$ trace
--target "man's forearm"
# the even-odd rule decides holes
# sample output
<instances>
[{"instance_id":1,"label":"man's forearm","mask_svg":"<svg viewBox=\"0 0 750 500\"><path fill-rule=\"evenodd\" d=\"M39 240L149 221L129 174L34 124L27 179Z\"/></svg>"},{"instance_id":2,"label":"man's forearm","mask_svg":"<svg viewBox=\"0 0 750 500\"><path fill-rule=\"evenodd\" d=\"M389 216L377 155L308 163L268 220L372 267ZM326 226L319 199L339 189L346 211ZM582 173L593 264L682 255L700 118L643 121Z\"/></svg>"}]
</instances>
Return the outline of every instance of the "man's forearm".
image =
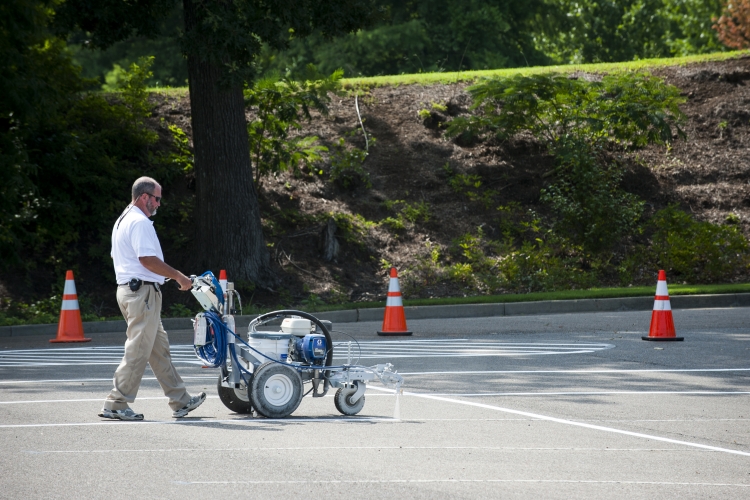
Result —
<instances>
[{"instance_id":1,"label":"man's forearm","mask_svg":"<svg viewBox=\"0 0 750 500\"><path fill-rule=\"evenodd\" d=\"M157 257L153 256L146 257L140 257L139 260L145 268L154 273L175 280L179 285L181 291L186 291L190 289L192 284L191 280L181 272L173 268Z\"/></svg>"},{"instance_id":2,"label":"man's forearm","mask_svg":"<svg viewBox=\"0 0 750 500\"><path fill-rule=\"evenodd\" d=\"M179 271L173 268L157 257L155 256L150 256L146 257L140 257L139 260L145 268L154 273L172 279L177 280L184 275Z\"/></svg>"}]
</instances>

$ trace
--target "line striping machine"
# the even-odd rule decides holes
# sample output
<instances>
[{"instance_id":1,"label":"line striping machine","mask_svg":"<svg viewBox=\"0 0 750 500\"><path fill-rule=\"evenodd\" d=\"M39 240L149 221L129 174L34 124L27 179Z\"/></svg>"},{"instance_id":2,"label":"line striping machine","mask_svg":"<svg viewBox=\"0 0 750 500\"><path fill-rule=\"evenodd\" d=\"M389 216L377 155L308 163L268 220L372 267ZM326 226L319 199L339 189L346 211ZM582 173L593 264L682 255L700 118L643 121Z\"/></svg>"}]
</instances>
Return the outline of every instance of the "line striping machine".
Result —
<instances>
[{"instance_id":1,"label":"line striping machine","mask_svg":"<svg viewBox=\"0 0 750 500\"><path fill-rule=\"evenodd\" d=\"M389 362L369 367L352 364L352 341L347 342L347 363L333 366L333 350L335 346L331 338L332 324L303 311L281 310L259 315L250 322L246 339L236 332L233 314L235 297L241 307L241 298L230 281L224 289L213 274L209 271L200 276L191 276L192 284L191 292L205 310L194 318L194 349L197 356L206 366L220 369L217 387L219 398L226 407L236 413L250 414L254 411L267 418L285 418L293 413L307 394L317 397L324 397L331 387L337 388L334 398L335 407L341 414L350 416L358 414L364 408L366 383L375 380L399 394L404 381ZM305 385L309 383L311 388L305 393Z\"/></svg>"}]
</instances>

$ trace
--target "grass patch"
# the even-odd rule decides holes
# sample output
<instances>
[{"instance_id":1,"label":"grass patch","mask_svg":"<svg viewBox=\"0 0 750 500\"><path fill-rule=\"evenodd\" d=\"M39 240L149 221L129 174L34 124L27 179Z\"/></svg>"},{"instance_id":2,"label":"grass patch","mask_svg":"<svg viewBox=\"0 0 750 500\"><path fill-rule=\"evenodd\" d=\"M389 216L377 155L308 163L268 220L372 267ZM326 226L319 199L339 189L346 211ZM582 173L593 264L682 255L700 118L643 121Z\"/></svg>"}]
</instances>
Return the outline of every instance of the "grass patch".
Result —
<instances>
[{"instance_id":1,"label":"grass patch","mask_svg":"<svg viewBox=\"0 0 750 500\"><path fill-rule=\"evenodd\" d=\"M427 85L440 84L448 84L460 82L472 82L484 77L509 77L519 74L525 76L554 72L559 73L570 73L579 71L590 73L613 73L623 71L630 71L669 66L680 66L691 64L714 61L722 61L750 55L750 50L693 55L684 57L647 59L615 63L579 64L529 67L470 71L410 74L342 79L342 86L346 88L392 86L415 84Z\"/></svg>"},{"instance_id":2,"label":"grass patch","mask_svg":"<svg viewBox=\"0 0 750 500\"><path fill-rule=\"evenodd\" d=\"M424 306L501 303L546 301L551 300L571 300L653 296L655 292L655 286L643 286L639 287L615 288L594 288L586 290L573 290L550 292L538 292L523 294L513 294L424 299L404 300L404 306ZM367 309L384 307L384 301L335 304L297 305L289 307L259 308L251 304L243 308L242 315L257 315L281 309L291 309L302 310L310 313L359 309ZM742 284L698 285L669 285L670 296L687 295L750 293L750 283ZM1 326L36 324L41 323L32 319L21 320L13 317L14 321L6 323L0 321ZM101 321L121 320L121 316L108 318L83 318L87 321L97 320ZM49 319L42 323L49 323ZM162 317L171 317L166 314Z\"/></svg>"},{"instance_id":3,"label":"grass patch","mask_svg":"<svg viewBox=\"0 0 750 500\"><path fill-rule=\"evenodd\" d=\"M721 61L743 57L750 55L750 49L741 51L721 52L707 54L702 54L672 58L659 58L613 63L577 64L512 68L455 72L424 73L352 78L341 79L342 86L349 89L388 86L393 86L415 84L427 85L442 84L451 84L459 82L472 82L484 77L507 77L519 74L524 76L554 72L559 73L570 73L579 71L590 73L612 73L622 71L632 71L653 68L684 65L715 61ZM180 97L188 95L188 87L154 87L147 89L151 92Z\"/></svg>"},{"instance_id":4,"label":"grass patch","mask_svg":"<svg viewBox=\"0 0 750 500\"><path fill-rule=\"evenodd\" d=\"M189 89L186 85L185 87L151 87L148 89L150 92L160 94L171 97L187 97L189 93Z\"/></svg>"},{"instance_id":5,"label":"grass patch","mask_svg":"<svg viewBox=\"0 0 750 500\"><path fill-rule=\"evenodd\" d=\"M616 298L650 296L655 295L655 286L642 286L640 287L605 288L594 288L586 290L571 290L551 292L538 292L522 294L511 294L478 296L404 300L404 306L425 306L471 304L526 302L557 300L570 300ZM668 286L670 296L683 295L723 294L736 293L750 293L750 283L743 284L685 285L676 284ZM298 305L291 308L304 310L308 312L320 312L384 307L384 301L336 304L318 304L312 307ZM245 309L244 314L260 314L278 309L263 308L263 309L251 307Z\"/></svg>"},{"instance_id":6,"label":"grass patch","mask_svg":"<svg viewBox=\"0 0 750 500\"><path fill-rule=\"evenodd\" d=\"M616 298L647 296L655 295L655 286L641 286L639 287L615 288L594 288L586 290L570 290L550 292L536 292L524 294L512 294L449 298L405 300L403 305L412 306L470 304L521 302L529 302L555 300L566 300ZM737 293L750 293L750 283L746 284L706 285L668 285L670 296L685 295L720 294Z\"/></svg>"}]
</instances>

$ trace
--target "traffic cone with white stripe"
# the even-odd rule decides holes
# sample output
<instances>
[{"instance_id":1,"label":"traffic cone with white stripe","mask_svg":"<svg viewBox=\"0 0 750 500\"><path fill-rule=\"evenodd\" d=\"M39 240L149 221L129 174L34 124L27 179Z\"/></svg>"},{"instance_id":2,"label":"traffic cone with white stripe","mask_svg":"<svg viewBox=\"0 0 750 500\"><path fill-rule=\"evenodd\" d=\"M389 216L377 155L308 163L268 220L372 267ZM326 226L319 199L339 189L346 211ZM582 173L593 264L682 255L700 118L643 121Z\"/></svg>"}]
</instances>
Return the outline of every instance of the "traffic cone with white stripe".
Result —
<instances>
[{"instance_id":1,"label":"traffic cone with white stripe","mask_svg":"<svg viewBox=\"0 0 750 500\"><path fill-rule=\"evenodd\" d=\"M57 335L56 339L51 339L50 343L86 342L91 341L91 338L84 338L83 328L74 280L73 272L69 269L66 274L66 279L63 293L63 297Z\"/></svg>"},{"instance_id":2,"label":"traffic cone with white stripe","mask_svg":"<svg viewBox=\"0 0 750 500\"><path fill-rule=\"evenodd\" d=\"M226 296L227 284L228 282L226 270L222 269L221 271L220 269L219 283L225 296Z\"/></svg>"},{"instance_id":3,"label":"traffic cone with white stripe","mask_svg":"<svg viewBox=\"0 0 750 500\"><path fill-rule=\"evenodd\" d=\"M412 335L412 332L407 329L403 304L398 280L398 276L396 268L392 267L390 273L390 279L386 305L382 330L376 333L381 336L405 336Z\"/></svg>"},{"instance_id":4,"label":"traffic cone with white stripe","mask_svg":"<svg viewBox=\"0 0 750 500\"><path fill-rule=\"evenodd\" d=\"M643 340L654 341L683 341L684 337L677 337L676 335L666 280L666 274L664 270L659 271L656 293L649 334L647 337L642 337Z\"/></svg>"}]
</instances>

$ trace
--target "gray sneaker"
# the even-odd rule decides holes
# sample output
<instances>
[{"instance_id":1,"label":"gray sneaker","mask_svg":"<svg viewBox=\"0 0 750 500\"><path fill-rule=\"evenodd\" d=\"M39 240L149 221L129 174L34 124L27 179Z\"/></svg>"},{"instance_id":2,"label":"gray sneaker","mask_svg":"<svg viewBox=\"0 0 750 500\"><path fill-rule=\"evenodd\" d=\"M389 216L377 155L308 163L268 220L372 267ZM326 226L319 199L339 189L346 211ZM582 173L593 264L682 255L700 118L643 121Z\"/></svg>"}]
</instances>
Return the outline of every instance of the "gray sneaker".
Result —
<instances>
[{"instance_id":1,"label":"gray sneaker","mask_svg":"<svg viewBox=\"0 0 750 500\"><path fill-rule=\"evenodd\" d=\"M180 418L185 416L191 411L198 407L206 400L206 396L205 392L201 392L201 393L191 398L187 404L182 408L173 412L173 418Z\"/></svg>"},{"instance_id":2,"label":"gray sneaker","mask_svg":"<svg viewBox=\"0 0 750 500\"><path fill-rule=\"evenodd\" d=\"M131 408L127 408L123 410L116 410L102 409L98 416L109 419L114 419L131 421L138 420L143 420L144 418L143 414L135 413Z\"/></svg>"}]
</instances>

